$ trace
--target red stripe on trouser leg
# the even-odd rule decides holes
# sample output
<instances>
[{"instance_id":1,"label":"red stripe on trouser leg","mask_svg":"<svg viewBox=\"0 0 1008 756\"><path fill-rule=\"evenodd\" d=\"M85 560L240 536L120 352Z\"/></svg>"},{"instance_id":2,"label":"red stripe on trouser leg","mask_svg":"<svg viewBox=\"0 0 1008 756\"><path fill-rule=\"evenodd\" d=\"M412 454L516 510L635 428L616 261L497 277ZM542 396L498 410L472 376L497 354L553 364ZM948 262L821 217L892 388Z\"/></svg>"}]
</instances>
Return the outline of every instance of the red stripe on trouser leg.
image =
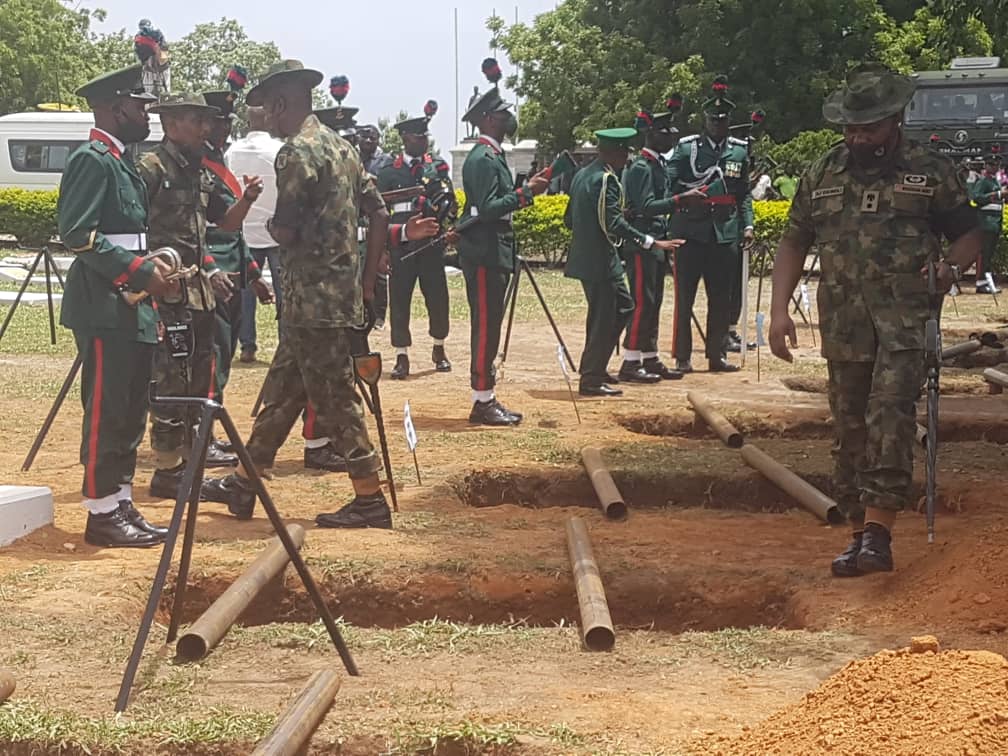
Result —
<instances>
[{"instance_id":1,"label":"red stripe on trouser leg","mask_svg":"<svg viewBox=\"0 0 1008 756\"><path fill-rule=\"evenodd\" d=\"M629 337L629 343L628 348L632 350L639 350L639 331L643 313L642 311L644 295L643 275L644 275L642 259L642 255L638 254L634 256L635 262L635 288L634 292L635 304Z\"/></svg>"},{"instance_id":2,"label":"red stripe on trouser leg","mask_svg":"<svg viewBox=\"0 0 1008 756\"><path fill-rule=\"evenodd\" d=\"M669 257L671 263L673 279L673 321L672 344L672 357L675 358L676 353L678 330L678 310L677 310L679 294L678 293L678 280L676 262L676 251L673 249Z\"/></svg>"},{"instance_id":3,"label":"red stripe on trouser leg","mask_svg":"<svg viewBox=\"0 0 1008 756\"><path fill-rule=\"evenodd\" d=\"M303 437L309 440L314 440L315 436L316 414L311 404L310 403L306 405L306 416L303 428Z\"/></svg>"},{"instance_id":4,"label":"red stripe on trouser leg","mask_svg":"<svg viewBox=\"0 0 1008 756\"><path fill-rule=\"evenodd\" d=\"M210 370L210 377L207 397L212 400L216 399L216 355L214 352L211 357Z\"/></svg>"},{"instance_id":5,"label":"red stripe on trouser leg","mask_svg":"<svg viewBox=\"0 0 1008 756\"><path fill-rule=\"evenodd\" d=\"M96 337L93 341L95 371L92 393L90 425L88 441L88 460L86 465L85 476L88 498L99 498L96 483L96 472L103 386L103 340Z\"/></svg>"},{"instance_id":6,"label":"red stripe on trouser leg","mask_svg":"<svg viewBox=\"0 0 1008 756\"><path fill-rule=\"evenodd\" d=\"M487 334L488 327L487 318L487 311L488 307L487 296L486 268L480 265L477 269L477 289L478 305L479 335L477 345L478 385L477 390L486 390L488 381L486 366Z\"/></svg>"}]
</instances>

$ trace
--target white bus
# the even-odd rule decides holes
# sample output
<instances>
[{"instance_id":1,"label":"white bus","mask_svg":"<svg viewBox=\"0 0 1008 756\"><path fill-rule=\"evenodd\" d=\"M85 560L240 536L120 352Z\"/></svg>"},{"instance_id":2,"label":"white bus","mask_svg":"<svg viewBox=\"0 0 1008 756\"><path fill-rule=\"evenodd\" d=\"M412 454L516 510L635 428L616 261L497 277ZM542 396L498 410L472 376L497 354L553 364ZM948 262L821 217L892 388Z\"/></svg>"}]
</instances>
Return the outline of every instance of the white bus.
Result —
<instances>
[{"instance_id":1,"label":"white bus","mask_svg":"<svg viewBox=\"0 0 1008 756\"><path fill-rule=\"evenodd\" d=\"M49 189L57 188L70 153L87 140L94 121L92 112L25 112L0 116L0 188ZM151 115L151 133L148 141L139 146L141 151L152 147L162 139L161 125L157 115Z\"/></svg>"}]
</instances>

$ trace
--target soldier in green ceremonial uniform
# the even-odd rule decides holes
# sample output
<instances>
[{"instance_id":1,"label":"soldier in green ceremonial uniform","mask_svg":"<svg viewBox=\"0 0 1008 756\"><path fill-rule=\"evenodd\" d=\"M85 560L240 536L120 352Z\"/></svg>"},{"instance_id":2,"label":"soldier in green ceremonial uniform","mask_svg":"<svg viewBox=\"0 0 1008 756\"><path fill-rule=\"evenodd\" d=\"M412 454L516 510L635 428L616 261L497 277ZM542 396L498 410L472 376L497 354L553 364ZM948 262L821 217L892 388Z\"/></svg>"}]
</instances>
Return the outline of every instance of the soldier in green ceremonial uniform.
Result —
<instances>
[{"instance_id":1,"label":"soldier in green ceremonial uniform","mask_svg":"<svg viewBox=\"0 0 1008 756\"><path fill-rule=\"evenodd\" d=\"M228 301L235 288L206 248L206 222L216 223L220 231L239 231L248 209L263 190L259 177L249 177L238 201L231 205L215 184L211 172L203 166L205 144L219 110L206 104L201 95L185 93L169 96L149 110L160 114L166 139L138 160L138 170L146 186L150 205L149 230L151 248L168 246L180 253L184 266L197 266L199 274L187 281L185 297L157 299L158 312L165 329L176 337L162 341L156 353L154 371L159 396L210 396L214 390L212 371L215 326L214 311L218 299ZM194 412L183 409L153 408L151 433L156 469L151 482L151 495L175 499L189 449L187 437L197 418ZM235 465L236 457L212 446L207 454L207 466Z\"/></svg>"},{"instance_id":2,"label":"soldier in green ceremonial uniform","mask_svg":"<svg viewBox=\"0 0 1008 756\"><path fill-rule=\"evenodd\" d=\"M457 246L460 264L465 279L471 326L471 355L470 378L474 403L469 418L472 424L515 425L521 421L521 414L507 410L496 398L494 390L496 379L494 364L499 346L506 288L516 264L514 235L510 214L532 204L534 196L543 193L548 187L548 179L541 175L532 176L524 187L515 188L512 174L505 157L501 141L517 133L518 122L508 103L504 102L495 83L502 77L496 60L486 59L483 65L484 72L494 86L472 104L462 119L478 128L481 136L466 158L463 167L463 187L466 197Z\"/></svg>"},{"instance_id":3,"label":"soldier in green ceremonial uniform","mask_svg":"<svg viewBox=\"0 0 1008 756\"><path fill-rule=\"evenodd\" d=\"M572 242L565 270L565 276L580 280L588 303L585 346L580 361L579 393L586 396L610 396L622 394L622 390L608 386L608 363L634 307L634 302L628 290L618 248L630 242L647 252L655 248L663 253L673 250L682 242L656 238L635 228L624 217L625 202L619 176L626 164L630 143L639 136L636 128L616 128L594 132L598 140L598 157L575 175L572 183L565 222L572 231Z\"/></svg>"},{"instance_id":4,"label":"soldier in green ceremonial uniform","mask_svg":"<svg viewBox=\"0 0 1008 756\"><path fill-rule=\"evenodd\" d=\"M976 270L976 293L981 294L991 293L985 274L989 272L993 275L993 261L1002 232L1004 201L1008 194L1008 188L1001 187L996 176L1001 161L999 156L988 156L985 161L983 174L969 187L969 195L980 212L981 225L984 236L981 254L977 261Z\"/></svg>"},{"instance_id":5,"label":"soldier in green ceremonial uniform","mask_svg":"<svg viewBox=\"0 0 1008 756\"><path fill-rule=\"evenodd\" d=\"M329 438L346 464L356 496L337 513L317 515L316 522L322 527L359 528L392 528L391 514L378 479L379 462L364 424L362 405L355 388L351 329L364 321L364 305L372 299L377 266L386 246L387 217L379 195L365 193L366 176L357 150L321 123L312 112L312 91L324 77L295 60L284 60L272 66L247 96L249 106L263 106L270 133L287 141L276 157L277 204L267 229L282 249L283 334L263 387L264 402L247 444L253 463L264 469L272 467L277 453L306 404L312 407L321 433ZM256 494L241 465L236 474L204 484L204 496L251 516ZM367 258L361 275L356 232L361 209L370 216Z\"/></svg>"},{"instance_id":6,"label":"soldier in green ceremonial uniform","mask_svg":"<svg viewBox=\"0 0 1008 756\"><path fill-rule=\"evenodd\" d=\"M449 332L449 302L444 260L445 242L438 243L404 260L403 258L426 241L393 238L391 248L391 272L389 278L389 296L392 346L396 351L396 362L391 374L392 379L405 380L410 372L408 349L412 344L410 321L413 294L418 281L423 295L429 322L429 335L433 340L432 361L437 372L450 372L451 366L445 352L445 340ZM443 159L432 157L427 151L429 143L429 123L436 110L436 103L429 101L425 108L426 116L406 119L394 125L402 138L404 149L391 164L381 170L377 178L378 190L383 193L416 186L429 182L438 182L444 189L443 197L447 198L447 206L442 209L453 221L457 213L454 191L448 176L449 166ZM419 211L426 196L413 200L404 200L394 203L391 209L391 224L405 224Z\"/></svg>"},{"instance_id":7,"label":"soldier in green ceremonial uniform","mask_svg":"<svg viewBox=\"0 0 1008 756\"><path fill-rule=\"evenodd\" d=\"M58 226L62 240L75 257L68 272L60 316L62 326L72 329L82 362L82 401L84 413L80 458L84 468L83 503L88 512L84 541L99 547L148 547L162 543L167 530L150 525L132 504L132 487L138 446L143 437L148 407L148 389L156 340L156 314L148 296L129 306L122 296L125 289L163 297L173 285L166 280L167 265L159 259L147 260L147 192L125 145L144 141L150 133L146 106L156 98L145 93L141 85L141 66L137 65L93 79L76 92L90 104L96 121L88 142L71 154L63 174L58 205Z\"/></svg>"},{"instance_id":8,"label":"soldier in green ceremonial uniform","mask_svg":"<svg viewBox=\"0 0 1008 756\"><path fill-rule=\"evenodd\" d=\"M751 239L753 232L753 212L748 175L748 159L745 141L729 137L729 117L736 105L726 98L727 84L724 77L718 76L713 85L714 95L703 103L705 122L704 133L681 139L667 167L672 194L683 194L696 188L703 196L693 196L676 207L669 224L669 235L686 239L686 244L673 255L675 287L675 317L673 331L673 351L678 371L691 372L692 340L691 319L698 283L703 278L708 301L706 340L706 354L710 372L732 372L739 369L725 360L725 349L730 320L732 278L739 262L739 238Z\"/></svg>"},{"instance_id":9,"label":"soldier in green ceremonial uniform","mask_svg":"<svg viewBox=\"0 0 1008 756\"><path fill-rule=\"evenodd\" d=\"M642 110L637 116L635 126L644 137L646 143L640 153L625 169L622 182L631 223L635 229L656 239L667 238L668 225L667 217L681 203L695 196L704 196L698 189L690 189L683 195L673 195L669 192L665 155L674 148L678 139L678 131L672 122L682 103L682 98L675 94L666 104L668 111L656 115ZM658 356L659 319L668 264L666 251L656 246L646 249L629 239L620 249L634 302L634 310L627 326L624 342L624 360L619 373L619 381L650 383L663 379L680 379L683 375L680 371L668 368Z\"/></svg>"},{"instance_id":10,"label":"soldier in green ceremonial uniform","mask_svg":"<svg viewBox=\"0 0 1008 756\"><path fill-rule=\"evenodd\" d=\"M237 289L251 288L261 304L273 304L274 297L250 251L241 231L226 231L208 221L206 229L207 250L213 258L218 269L228 276ZM225 165L224 151L231 135L235 103L240 86L231 89L207 92L202 95L207 104L217 108L221 114L215 118L202 161L203 165L210 173L216 190L229 206L236 204L243 192L240 182ZM215 332L213 361L214 399L220 403L224 401L224 390L228 382L241 324L242 304L241 294L238 290L229 300L218 299L215 308ZM234 68L228 78L230 82L238 70ZM212 444L220 448L228 448L215 440Z\"/></svg>"},{"instance_id":11,"label":"soldier in green ceremonial uniform","mask_svg":"<svg viewBox=\"0 0 1008 756\"><path fill-rule=\"evenodd\" d=\"M937 268L940 292L949 290L955 267L973 263L982 240L976 212L969 204L963 178L950 159L925 146L906 141L901 128L902 112L914 94L914 82L877 64L862 64L850 70L842 87L825 100L823 118L843 127L844 137L803 174L790 210L789 223L775 256L769 345L776 356L791 361L788 345L796 346L796 331L788 309L808 252L814 247L820 258L821 278L817 294L823 352L829 372L828 392L835 433L833 496L853 526L853 541L832 563L832 574L843 578L892 569L891 532L897 512L905 507L910 493L916 432L916 406L924 376L925 323L929 316L928 263L942 255L941 235L951 242Z\"/></svg>"}]
</instances>

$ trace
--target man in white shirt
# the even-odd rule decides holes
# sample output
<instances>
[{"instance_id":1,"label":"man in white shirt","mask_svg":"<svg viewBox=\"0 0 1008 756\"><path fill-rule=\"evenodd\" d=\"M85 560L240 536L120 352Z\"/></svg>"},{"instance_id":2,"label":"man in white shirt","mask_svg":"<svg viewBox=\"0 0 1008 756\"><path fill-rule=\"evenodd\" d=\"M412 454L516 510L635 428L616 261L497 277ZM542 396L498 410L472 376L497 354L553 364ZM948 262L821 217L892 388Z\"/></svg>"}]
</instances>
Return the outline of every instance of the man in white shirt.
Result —
<instances>
[{"instance_id":1,"label":"man in white shirt","mask_svg":"<svg viewBox=\"0 0 1008 756\"><path fill-rule=\"evenodd\" d=\"M243 230L246 241L260 270L264 270L267 263L272 277L278 319L281 310L280 262L278 246L266 229L266 223L274 214L277 194L274 167L275 158L283 142L270 136L265 129L263 110L257 107L248 107L248 117L250 130L246 136L234 142L226 154L226 162L231 172L237 175L257 175L263 178L263 190L258 202L251 208L244 222ZM243 290L242 317L239 339L241 346L240 362L254 362L257 349L255 316L258 299L253 291Z\"/></svg>"}]
</instances>

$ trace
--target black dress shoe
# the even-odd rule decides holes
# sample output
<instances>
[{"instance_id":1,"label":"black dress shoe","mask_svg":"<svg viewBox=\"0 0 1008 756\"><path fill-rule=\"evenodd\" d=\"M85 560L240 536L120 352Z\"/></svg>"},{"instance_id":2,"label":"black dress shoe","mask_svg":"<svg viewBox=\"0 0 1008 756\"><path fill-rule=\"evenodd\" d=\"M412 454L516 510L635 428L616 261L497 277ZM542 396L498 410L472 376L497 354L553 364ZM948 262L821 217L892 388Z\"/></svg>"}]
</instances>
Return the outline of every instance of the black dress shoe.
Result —
<instances>
[{"instance_id":1,"label":"black dress shoe","mask_svg":"<svg viewBox=\"0 0 1008 756\"><path fill-rule=\"evenodd\" d=\"M230 440L223 440L213 439L210 443L222 452L226 454L235 454L235 450Z\"/></svg>"},{"instance_id":2,"label":"black dress shoe","mask_svg":"<svg viewBox=\"0 0 1008 756\"><path fill-rule=\"evenodd\" d=\"M346 472L348 468L345 459L334 450L330 443L325 446L313 449L305 448L304 453L304 467L307 469L314 469L332 472Z\"/></svg>"},{"instance_id":3,"label":"black dress shoe","mask_svg":"<svg viewBox=\"0 0 1008 756\"><path fill-rule=\"evenodd\" d=\"M235 473L223 478L209 479L204 480L201 487L201 500L226 504L230 513L240 520L247 520L252 518L257 495L251 484L245 481Z\"/></svg>"},{"instance_id":4,"label":"black dress shoe","mask_svg":"<svg viewBox=\"0 0 1008 756\"><path fill-rule=\"evenodd\" d=\"M513 411L507 408L495 399L494 401L501 410L510 417L515 425L519 424L523 418L523 413Z\"/></svg>"},{"instance_id":5,"label":"black dress shoe","mask_svg":"<svg viewBox=\"0 0 1008 756\"><path fill-rule=\"evenodd\" d=\"M607 372L606 374L606 378L605 382L611 384L617 384L621 382L618 376Z\"/></svg>"},{"instance_id":6,"label":"black dress shoe","mask_svg":"<svg viewBox=\"0 0 1008 756\"><path fill-rule=\"evenodd\" d=\"M165 470L161 469L155 470L150 483L150 495L156 498L167 499L176 499L178 495L178 488L181 483L186 464L184 462L173 468Z\"/></svg>"},{"instance_id":7,"label":"black dress shoe","mask_svg":"<svg viewBox=\"0 0 1008 756\"><path fill-rule=\"evenodd\" d=\"M469 417L470 424L479 424L493 426L512 426L517 424L515 417L509 413L506 409L495 400L491 400L486 402L475 401Z\"/></svg>"},{"instance_id":8,"label":"black dress shoe","mask_svg":"<svg viewBox=\"0 0 1008 756\"><path fill-rule=\"evenodd\" d=\"M323 528L341 528L354 529L369 528L392 529L392 519L390 509L383 493L379 491L375 494L366 496L358 495L349 503L336 512L319 514L316 518L316 524Z\"/></svg>"},{"instance_id":9,"label":"black dress shoe","mask_svg":"<svg viewBox=\"0 0 1008 756\"><path fill-rule=\"evenodd\" d=\"M722 346L723 351L733 353L741 353L741 342L733 340L729 337L725 337Z\"/></svg>"},{"instance_id":10,"label":"black dress shoe","mask_svg":"<svg viewBox=\"0 0 1008 756\"><path fill-rule=\"evenodd\" d=\"M622 365L619 372L619 377L621 381L636 383L651 384L656 383L661 381L661 376L647 371L643 366L642 362L637 361L633 362L625 361Z\"/></svg>"},{"instance_id":11,"label":"black dress shoe","mask_svg":"<svg viewBox=\"0 0 1008 756\"><path fill-rule=\"evenodd\" d=\"M403 354L397 355L395 365L390 376L392 380L404 380L409 377L410 370L409 359L407 355Z\"/></svg>"},{"instance_id":12,"label":"black dress shoe","mask_svg":"<svg viewBox=\"0 0 1008 756\"><path fill-rule=\"evenodd\" d=\"M675 370L685 375L694 372L694 369L692 365L690 360L682 360L676 359L676 365Z\"/></svg>"},{"instance_id":13,"label":"black dress shoe","mask_svg":"<svg viewBox=\"0 0 1008 756\"><path fill-rule=\"evenodd\" d=\"M99 514L89 513L84 536L85 542L91 545L104 548L147 548L159 545L163 542L163 538L140 529L130 522L120 507L106 514Z\"/></svg>"},{"instance_id":14,"label":"black dress shoe","mask_svg":"<svg viewBox=\"0 0 1008 756\"><path fill-rule=\"evenodd\" d=\"M119 501L119 506L124 515L129 522L138 529L156 536L163 540L168 535L168 528L156 526L149 523L135 507L132 501L128 500Z\"/></svg>"},{"instance_id":15,"label":"black dress shoe","mask_svg":"<svg viewBox=\"0 0 1008 756\"><path fill-rule=\"evenodd\" d=\"M604 383L600 384L587 384L579 386L579 394L583 396L602 397L607 397L620 396L624 392L620 389L611 387Z\"/></svg>"},{"instance_id":16,"label":"black dress shoe","mask_svg":"<svg viewBox=\"0 0 1008 756\"><path fill-rule=\"evenodd\" d=\"M891 533L884 527L875 523L867 523L863 534L861 548L857 556L857 568L864 573L879 572L893 571L893 560L891 548Z\"/></svg>"},{"instance_id":17,"label":"black dress shoe","mask_svg":"<svg viewBox=\"0 0 1008 756\"><path fill-rule=\"evenodd\" d=\"M450 372L452 368L450 361L446 357L445 349L443 345L437 345L433 347L432 356L432 360L434 364L436 372Z\"/></svg>"},{"instance_id":18,"label":"black dress shoe","mask_svg":"<svg viewBox=\"0 0 1008 756\"><path fill-rule=\"evenodd\" d=\"M232 467L237 465L238 461L237 455L223 450L218 442L214 440L208 446L206 458L205 467L209 468L224 467Z\"/></svg>"},{"instance_id":19,"label":"black dress shoe","mask_svg":"<svg viewBox=\"0 0 1008 756\"><path fill-rule=\"evenodd\" d=\"M862 546L863 534L859 532L854 535L852 540L844 552L839 555L832 561L831 568L832 574L836 577L857 577L865 574L858 568L857 561L858 555Z\"/></svg>"},{"instance_id":20,"label":"black dress shoe","mask_svg":"<svg viewBox=\"0 0 1008 756\"><path fill-rule=\"evenodd\" d=\"M656 357L643 360L643 369L649 373L657 375L664 380L678 380L683 378L684 374L682 371L672 369L667 367L659 358Z\"/></svg>"},{"instance_id":21,"label":"black dress shoe","mask_svg":"<svg viewBox=\"0 0 1008 756\"><path fill-rule=\"evenodd\" d=\"M740 370L738 366L730 364L723 358L709 360L709 372L716 373L722 372L725 373L736 372Z\"/></svg>"}]
</instances>

